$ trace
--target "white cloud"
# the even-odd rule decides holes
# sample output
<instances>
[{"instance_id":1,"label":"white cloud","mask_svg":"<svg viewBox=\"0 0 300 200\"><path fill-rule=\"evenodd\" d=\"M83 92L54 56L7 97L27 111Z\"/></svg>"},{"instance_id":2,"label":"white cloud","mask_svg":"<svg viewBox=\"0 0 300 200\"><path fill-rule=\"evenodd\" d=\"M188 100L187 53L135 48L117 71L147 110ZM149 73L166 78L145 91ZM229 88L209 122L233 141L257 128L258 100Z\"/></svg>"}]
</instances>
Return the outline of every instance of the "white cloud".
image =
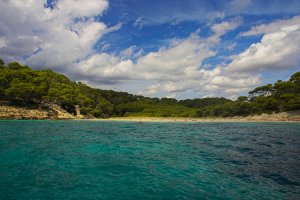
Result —
<instances>
[{"instance_id":1,"label":"white cloud","mask_svg":"<svg viewBox=\"0 0 300 200\"><path fill-rule=\"evenodd\" d=\"M185 38L177 39L171 39L169 43L161 47L156 51L146 53L134 45L118 53L100 53L93 50L95 44L106 33L120 29L122 24L109 27L102 22L95 21L94 17L102 14L108 6L108 2L104 0L90 0L80 1L62 0L58 2L53 9L45 8L42 3L38 4L33 0L24 1L18 0L0 1L0 52L4 59L9 61L26 57L26 64L37 67L54 68L80 80L85 80L98 85L114 85L123 86L127 84L142 83L143 87L139 92L146 95L155 96L159 94L173 96L191 91L202 96L206 94L231 96L257 86L261 81L258 75L253 73L262 69L285 68L298 63L299 57L299 18L295 17L289 20L284 20L266 25L258 26L243 34L245 36L263 34L262 40L258 43L252 45L242 53L233 57L230 65L218 66L213 69L206 67L205 60L217 54L215 48L221 41L222 36L238 27L243 21L239 18L211 25L212 35L206 38L201 38L198 31ZM104 51L110 44L103 42L101 47Z\"/></svg>"},{"instance_id":2,"label":"white cloud","mask_svg":"<svg viewBox=\"0 0 300 200\"><path fill-rule=\"evenodd\" d=\"M98 46L100 47L102 52L103 52L107 50L110 48L110 44L105 42L103 42Z\"/></svg>"},{"instance_id":3,"label":"white cloud","mask_svg":"<svg viewBox=\"0 0 300 200\"><path fill-rule=\"evenodd\" d=\"M216 43L220 42L221 36L222 36L227 32L233 30L239 26L242 22L242 19L238 17L237 17L230 21L224 21L220 23L214 24L211 26L211 30L216 34L214 34L207 39L210 42Z\"/></svg>"},{"instance_id":4,"label":"white cloud","mask_svg":"<svg viewBox=\"0 0 300 200\"><path fill-rule=\"evenodd\" d=\"M255 87L261 82L259 77L248 74L235 73L231 74L225 73L225 68L217 67L212 70L206 69L203 64L204 59L208 58L216 54L211 49L220 41L220 37L229 31L232 30L238 26L238 21L234 21L232 22L224 22L212 25L212 29L215 34L205 39L201 39L197 34L193 34L187 39L177 42L173 42L175 45L169 48L162 48L157 52L148 54L138 60L137 65L148 69L145 77L153 80L157 79L159 82L144 89L142 94L151 95L163 91L167 93L177 93L184 92L188 90L192 90L195 92L213 92L225 95L232 94L234 90L240 92L249 90L249 88Z\"/></svg>"},{"instance_id":5,"label":"white cloud","mask_svg":"<svg viewBox=\"0 0 300 200\"><path fill-rule=\"evenodd\" d=\"M137 46L133 45L133 46L128 47L130 48L125 49L120 52L120 56L122 60L127 59L135 59L139 57L143 54L143 49L139 49Z\"/></svg>"},{"instance_id":6,"label":"white cloud","mask_svg":"<svg viewBox=\"0 0 300 200\"><path fill-rule=\"evenodd\" d=\"M296 16L290 19L278 20L274 22L267 24L263 24L256 26L252 27L249 31L242 33L241 36L251 36L255 35L262 34L272 33L284 30L293 29L298 29L300 25L300 16Z\"/></svg>"},{"instance_id":7,"label":"white cloud","mask_svg":"<svg viewBox=\"0 0 300 200\"><path fill-rule=\"evenodd\" d=\"M158 51L148 53L142 56L136 46L132 46L120 52L120 56L106 53L96 54L78 63L74 69L74 73L78 75L89 77L90 80L103 84L112 83L125 85L127 81L138 81L142 80L147 81L151 81L152 84L144 87L139 93L141 94L153 96L160 94L170 94L175 95L190 90L197 92L218 92L224 90L224 88L239 88L239 91L248 89L260 81L256 78L252 79L238 74L234 76L224 74L223 69L219 67L212 70L206 69L203 60L217 54L211 49L220 42L220 38L229 31L237 27L241 20L235 20L212 25L213 35L208 38L200 38L198 30L187 38L181 39L171 39L167 45L161 47ZM217 82L217 78L231 83L235 80L239 81L239 85L231 84L224 84Z\"/></svg>"},{"instance_id":8,"label":"white cloud","mask_svg":"<svg viewBox=\"0 0 300 200\"><path fill-rule=\"evenodd\" d=\"M184 74L196 75L194 74L189 74L192 72L197 71L197 69L201 64L204 59L214 55L215 53L209 49L209 46L206 46L205 42L201 40L199 36L193 33L191 36L185 39L181 40L172 40L169 47L164 47L160 48L158 52L151 52L137 60L137 65L139 68L139 70L145 71L145 78L150 79L161 79L176 80L180 76Z\"/></svg>"},{"instance_id":9,"label":"white cloud","mask_svg":"<svg viewBox=\"0 0 300 200\"><path fill-rule=\"evenodd\" d=\"M134 66L132 60L122 60L118 57L105 53L100 54L96 54L82 61L75 65L72 71L78 76L87 77L90 81L106 83L112 84L113 82L117 83L124 80L132 80L136 79L136 78L133 72L133 68Z\"/></svg>"},{"instance_id":10,"label":"white cloud","mask_svg":"<svg viewBox=\"0 0 300 200\"><path fill-rule=\"evenodd\" d=\"M195 73L204 59L214 55L214 52L210 50L208 46L202 41L198 35L194 33L188 38L180 40L175 39L170 41L168 45L160 48L157 52L151 52L143 56L141 55L141 51L136 46L132 46L122 51L119 56L105 53L96 54L76 64L75 73L93 77L97 80L99 76L105 83L109 79L113 79L126 80L130 79L139 80L154 80L161 81L159 80L173 81L177 80L179 76L185 75L191 77L198 77ZM131 59L137 58L135 62Z\"/></svg>"},{"instance_id":11,"label":"white cloud","mask_svg":"<svg viewBox=\"0 0 300 200\"><path fill-rule=\"evenodd\" d=\"M13 60L27 55L26 63L36 67L54 68L80 80L84 80L101 85L125 84L133 81L154 83L146 86L139 92L143 94L156 96L157 94L172 95L190 90L201 92L202 90L213 91L227 87L217 83L214 77L219 76L224 76L221 67L213 70L205 69L203 61L217 53L211 49L220 42L220 38L229 31L234 29L241 23L240 19L214 24L210 27L215 34L207 38L200 38L198 31L183 39L172 39L168 44L163 46L157 52L150 52L144 55L143 50L135 46L125 49L118 54L97 53L93 50L93 46L105 33L120 29L122 24L111 27L107 27L103 22L95 21L94 17L102 14L108 5L106 0L77 1L61 0L55 5L53 9L45 8L42 3L38 4L34 1L11 0L4 3L0 1L0 17L5 20L0 21L1 45L0 52L6 60ZM102 43L102 49L109 48L109 43ZM143 19L138 19L139 27ZM210 87L204 86L209 83Z\"/></svg>"},{"instance_id":12,"label":"white cloud","mask_svg":"<svg viewBox=\"0 0 300 200\"><path fill-rule=\"evenodd\" d=\"M0 35L5 39L6 43L5 47L1 48L0 52L4 57L8 61L23 57L25 54L27 58L26 63L33 66L54 67L58 69L62 67L66 68L71 67L74 62L88 55L93 53L93 46L103 34L118 28L120 26L108 27L103 23L94 20L94 16L101 15L108 5L107 0L60 0L53 9L45 8L42 0L38 3L33 0L8 0L0 2Z\"/></svg>"},{"instance_id":13,"label":"white cloud","mask_svg":"<svg viewBox=\"0 0 300 200\"><path fill-rule=\"evenodd\" d=\"M62 14L63 16L67 16L72 18L75 17L90 17L95 16L102 13L107 7L108 5L108 1L104 0L59 0L57 3L57 9L55 10L58 14Z\"/></svg>"},{"instance_id":14,"label":"white cloud","mask_svg":"<svg viewBox=\"0 0 300 200\"><path fill-rule=\"evenodd\" d=\"M241 90L241 89L254 86L260 81L258 77L253 76L249 76L249 74L243 74L239 73L233 74L228 75L223 73L213 77L210 81L210 84L222 88L238 89Z\"/></svg>"},{"instance_id":15,"label":"white cloud","mask_svg":"<svg viewBox=\"0 0 300 200\"><path fill-rule=\"evenodd\" d=\"M166 52L171 51L171 49L166 50L160 55L161 52L156 52L150 53L144 56L139 57L135 64L129 57L132 57L133 54L132 49L125 49L120 57L113 55L103 53L101 54L97 54L81 62L76 65L76 73L82 75L87 76L91 78L100 82L109 82L109 80L119 81L126 80L158 80L156 81L165 80L176 80L177 77L183 73L185 73L184 71L189 64L184 61L175 65L172 64L176 62L176 59L171 59L171 55L168 56ZM167 63L161 64L164 59ZM168 63L171 66L167 66Z\"/></svg>"},{"instance_id":16,"label":"white cloud","mask_svg":"<svg viewBox=\"0 0 300 200\"><path fill-rule=\"evenodd\" d=\"M283 69L292 68L298 66L299 61L300 49L299 42L300 44L300 16L285 20L281 20L269 24L265 24L254 27L249 31L242 34L242 36L248 36L260 34L264 34L260 42L253 44L247 49L241 53L233 57L233 61L227 66L227 70L231 72L254 72L262 70L271 69Z\"/></svg>"},{"instance_id":17,"label":"white cloud","mask_svg":"<svg viewBox=\"0 0 300 200\"><path fill-rule=\"evenodd\" d=\"M138 17L134 23L133 26L139 28L137 29L141 29L143 26L145 22L144 21L142 17Z\"/></svg>"}]
</instances>

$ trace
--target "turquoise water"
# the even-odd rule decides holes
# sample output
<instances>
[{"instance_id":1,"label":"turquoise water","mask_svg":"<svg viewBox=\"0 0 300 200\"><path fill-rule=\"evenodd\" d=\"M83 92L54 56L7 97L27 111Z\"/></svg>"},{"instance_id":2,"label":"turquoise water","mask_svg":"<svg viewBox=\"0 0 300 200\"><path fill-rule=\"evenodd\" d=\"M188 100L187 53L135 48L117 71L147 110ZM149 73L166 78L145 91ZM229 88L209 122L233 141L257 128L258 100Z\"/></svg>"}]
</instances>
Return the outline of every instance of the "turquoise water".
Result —
<instances>
[{"instance_id":1,"label":"turquoise water","mask_svg":"<svg viewBox=\"0 0 300 200\"><path fill-rule=\"evenodd\" d=\"M300 199L300 123L158 123L112 122L68 121L0 121L0 199L133 199Z\"/></svg>"}]
</instances>

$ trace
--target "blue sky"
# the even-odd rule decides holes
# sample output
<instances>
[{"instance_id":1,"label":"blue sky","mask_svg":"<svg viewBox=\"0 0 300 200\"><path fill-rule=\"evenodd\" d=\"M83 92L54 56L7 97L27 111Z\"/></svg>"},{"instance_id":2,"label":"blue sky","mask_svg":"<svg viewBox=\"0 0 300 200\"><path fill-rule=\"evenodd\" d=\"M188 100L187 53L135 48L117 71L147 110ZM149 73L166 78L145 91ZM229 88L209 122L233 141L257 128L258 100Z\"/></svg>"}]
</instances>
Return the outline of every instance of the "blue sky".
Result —
<instances>
[{"instance_id":1,"label":"blue sky","mask_svg":"<svg viewBox=\"0 0 300 200\"><path fill-rule=\"evenodd\" d=\"M189 0L76 0L48 0L39 4L32 0L9 0L0 2L0 56L7 62L17 60L38 69L49 68L65 74L75 80L84 82L92 86L154 97L195 98L210 96L223 96L231 98L246 94L250 90L260 85L274 82L279 79L286 80L294 72L299 71L300 49L299 45L300 37L300 1L296 0Z\"/></svg>"}]
</instances>

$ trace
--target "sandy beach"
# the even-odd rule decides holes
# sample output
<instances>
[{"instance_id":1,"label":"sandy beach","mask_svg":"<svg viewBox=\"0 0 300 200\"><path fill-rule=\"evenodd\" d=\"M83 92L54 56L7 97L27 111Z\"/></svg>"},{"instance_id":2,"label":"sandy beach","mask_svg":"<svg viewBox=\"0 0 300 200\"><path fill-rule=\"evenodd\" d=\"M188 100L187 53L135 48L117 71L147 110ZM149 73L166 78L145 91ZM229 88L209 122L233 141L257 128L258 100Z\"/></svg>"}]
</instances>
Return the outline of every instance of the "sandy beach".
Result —
<instances>
[{"instance_id":1,"label":"sandy beach","mask_svg":"<svg viewBox=\"0 0 300 200\"><path fill-rule=\"evenodd\" d=\"M90 119L88 120L110 121L122 121L143 122L300 122L300 111L294 111L292 112L285 112L273 114L267 114L257 115L242 117L227 117L219 118L221 117L215 118L175 118L169 117L171 118L165 117L116 117L104 119Z\"/></svg>"}]
</instances>

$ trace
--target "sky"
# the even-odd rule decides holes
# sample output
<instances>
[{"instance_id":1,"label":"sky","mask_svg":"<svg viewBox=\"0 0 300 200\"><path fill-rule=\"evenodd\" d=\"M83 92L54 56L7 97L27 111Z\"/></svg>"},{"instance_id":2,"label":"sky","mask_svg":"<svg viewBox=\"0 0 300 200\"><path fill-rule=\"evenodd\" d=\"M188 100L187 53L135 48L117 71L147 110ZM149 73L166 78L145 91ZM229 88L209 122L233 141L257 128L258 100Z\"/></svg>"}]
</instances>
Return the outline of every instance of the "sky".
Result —
<instances>
[{"instance_id":1,"label":"sky","mask_svg":"<svg viewBox=\"0 0 300 200\"><path fill-rule=\"evenodd\" d=\"M293 72L300 71L300 0L294 0L143 0L0 0L0 57L6 62L18 61L35 69L50 69L64 74L73 80L80 81L94 87L119 91L124 91L135 94L153 97L167 97L181 99L211 97L225 97L233 99L248 92L258 86L282 80L287 80Z\"/></svg>"}]
</instances>

